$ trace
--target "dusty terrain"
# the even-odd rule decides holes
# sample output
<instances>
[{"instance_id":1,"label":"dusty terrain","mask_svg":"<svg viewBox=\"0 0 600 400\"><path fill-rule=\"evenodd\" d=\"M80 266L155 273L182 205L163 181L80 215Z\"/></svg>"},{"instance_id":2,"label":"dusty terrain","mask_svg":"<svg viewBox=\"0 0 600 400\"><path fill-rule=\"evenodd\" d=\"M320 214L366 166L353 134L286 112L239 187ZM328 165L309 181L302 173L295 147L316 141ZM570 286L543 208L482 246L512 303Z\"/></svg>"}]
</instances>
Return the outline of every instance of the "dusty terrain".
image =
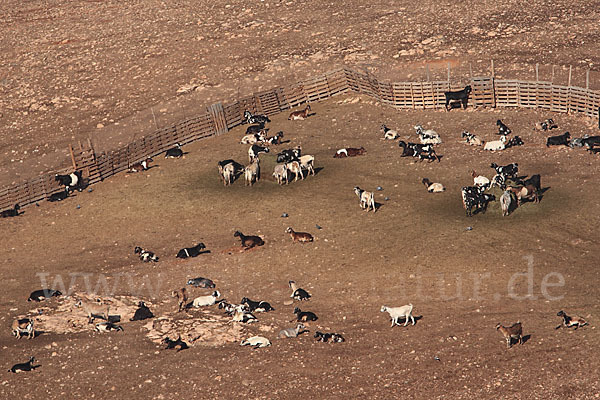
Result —
<instances>
[{"instance_id":1,"label":"dusty terrain","mask_svg":"<svg viewBox=\"0 0 600 400\"><path fill-rule=\"evenodd\" d=\"M18 218L0 221L3 294L0 298L0 355L5 369L34 355L42 366L29 374L4 374L0 381L0 397L96 398L297 398L301 396L320 398L597 398L599 394L597 261L598 159L582 150L544 147L545 134L533 131L533 122L552 117L575 137L597 132L595 119L518 110L475 110L444 112L396 111L355 95L313 105L314 116L294 124L284 114L273 117L272 132L283 130L290 142L278 148L301 144L306 154L316 155L317 175L281 188L271 180L275 154L262 155L263 180L250 189L240 181L225 189L216 175L216 161L230 157L246 164L247 146L238 144L244 128L187 146L185 160L157 159L157 166L142 174L120 174L64 202L30 207ZM347 62L394 80L425 78L422 61L431 60L430 74L444 77L447 60L466 77L471 62L475 71L486 72L493 57L498 73L533 78L533 62L594 68L599 59L591 44L592 26L597 26L597 3L533 2L526 7L517 2L443 3L430 1L343 5L319 2L190 4L182 2L6 2L1 6L3 23L0 116L3 178L7 183L34 175L62 161L67 143L91 136L99 147L110 148L155 125L147 108L152 106L160 125L193 113L194 107L291 81ZM244 296L270 301L276 311L259 315L260 323L242 327L244 337L260 334L274 342L270 348L255 350L232 343L199 345L178 353L164 350L150 338L144 322L123 321L124 332L60 334L48 331L29 341L10 336L11 320L43 306L50 315L67 300L56 298L39 305L25 302L30 292L41 287L43 279L66 290L147 299L156 315L173 317L179 326L201 318L219 319L222 313L215 308L172 316L177 302L168 293L196 275L212 278L225 298L237 302ZM497 201L487 212L467 219L460 201L460 187L470 183L470 168L491 177L490 163L518 162L523 174L541 173L545 193L540 204L525 204L508 217L502 218ZM383 121L408 137L417 122L442 134L441 163L414 163L400 154L396 143L381 140L378 128ZM299 307L315 312L320 318L298 339L275 340L277 330L293 326L287 281L293 278L314 297ZM485 153L460 142L463 128L493 140L497 118L502 118L526 144L498 154ZM416 326L392 328L380 305L398 306L410 302L415 304ZM527 341L508 350L495 324L522 321ZM266 246L251 252L226 251L237 245L234 230L265 236ZM577 331L555 330L559 309L588 318L591 325ZM375 191L379 209L376 214L362 212L351 188L356 185ZM176 250L203 241L212 252L188 261L175 261ZM317 330L341 332L348 340L341 344L316 343L311 335ZM314 234L318 240L308 245L293 244L284 230L287 226ZM363 145L368 155L340 160L331 157L338 147ZM144 264L132 253L136 244L151 249L162 258L157 264ZM446 185L447 192L429 195L420 182L424 176ZM176 97L177 89L189 83L200 86L192 93ZM193 296L210 292L191 288Z\"/></svg>"}]
</instances>

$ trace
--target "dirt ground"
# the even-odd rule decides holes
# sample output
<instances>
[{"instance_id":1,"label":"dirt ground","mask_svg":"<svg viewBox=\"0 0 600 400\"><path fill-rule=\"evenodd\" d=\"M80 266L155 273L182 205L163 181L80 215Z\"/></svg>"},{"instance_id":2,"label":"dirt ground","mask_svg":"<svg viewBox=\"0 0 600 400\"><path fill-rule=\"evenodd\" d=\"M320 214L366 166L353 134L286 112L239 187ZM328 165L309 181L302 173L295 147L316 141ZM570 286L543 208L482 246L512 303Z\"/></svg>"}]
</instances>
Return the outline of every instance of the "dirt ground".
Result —
<instances>
[{"instance_id":1,"label":"dirt ground","mask_svg":"<svg viewBox=\"0 0 600 400\"><path fill-rule=\"evenodd\" d=\"M246 127L187 146L184 160L157 159L156 165L145 173L118 175L61 203L27 207L21 217L0 221L0 256L5 285L0 301L0 358L5 369L34 355L41 366L33 372L0 377L0 398L132 398L299 398L497 398L600 398L597 317L600 311L597 287L598 158L580 149L545 148L545 134L532 130L535 122L551 117L574 137L597 133L596 119L521 110L474 110L445 112L397 111L352 94L312 105L314 115L302 122L288 121L286 113L272 117L271 132L284 131L288 142L261 156L262 181L246 188L241 180L226 188L218 180L216 162L228 158L247 164L247 146L238 143ZM406 2L342 5L319 2L263 2L250 6L238 1L217 4L176 2L7 2L0 6L8 35L2 35L1 118L2 174L14 180L37 173L62 155L62 145L89 135L108 148L130 138L136 122L132 112L153 106L179 112L238 93L243 94L322 71L344 62L399 80L422 73L421 59L440 60L442 75L447 59L482 60L482 69L491 57L515 71L530 63L567 64L580 59L593 69L598 57L592 45L590 25L597 23L597 3L533 2L526 7L517 2L443 3L428 0L414 5ZM29 293L45 283L69 294L85 292L127 299L145 299L158 319L153 323L122 320L123 332L95 333L91 328L67 334L48 331L31 340L13 338L9 324L19 315L40 318L57 313L71 298L53 298L40 305L26 302ZM235 303L245 296L270 302L276 311L258 315L259 323L222 331L227 339L260 335L271 339L272 347L254 350L232 340L209 341L181 352L163 350L155 334L224 320L218 308L178 313L170 292L197 275L213 279L224 298ZM491 163L518 162L522 175L541 174L545 191L540 204L526 203L504 218L496 201L486 213L467 218L461 205L460 188L471 183L470 170L492 177ZM379 126L384 123L400 132L403 139L415 141L413 126L418 123L439 132L444 142L438 147L441 163L417 163L401 156L396 142L381 140ZM317 175L280 188L271 178L277 150L298 145L316 158ZM492 141L500 117L526 145L494 154L463 144L459 136L464 128ZM292 309L296 305L319 316L298 339L275 339L278 330L294 326ZM398 306L412 302L418 320L414 326L390 328L388 315L379 312L381 305ZM523 323L526 342L508 349L495 324ZM235 252L234 230L265 236L265 246L251 252ZM554 329L559 323L558 310L585 317L591 324L578 330ZM361 212L353 186L376 191L377 213ZM203 241L211 252L187 261L175 260L176 251ZM314 296L307 303L288 305L290 278ZM314 244L294 244L284 231L287 226L314 234ZM317 343L312 336L316 330L343 333L346 343ZM331 158L338 147L366 147L365 156L348 159ZM159 263L143 264L132 251L138 245L153 250L160 258ZM420 181L425 177L445 185L445 193L428 194ZM59 96L80 98L62 106L30 107ZM193 93L176 97L176 89L191 82L202 86ZM42 137L55 154L34 152ZM210 293L208 289L189 288L193 297Z\"/></svg>"}]
</instances>

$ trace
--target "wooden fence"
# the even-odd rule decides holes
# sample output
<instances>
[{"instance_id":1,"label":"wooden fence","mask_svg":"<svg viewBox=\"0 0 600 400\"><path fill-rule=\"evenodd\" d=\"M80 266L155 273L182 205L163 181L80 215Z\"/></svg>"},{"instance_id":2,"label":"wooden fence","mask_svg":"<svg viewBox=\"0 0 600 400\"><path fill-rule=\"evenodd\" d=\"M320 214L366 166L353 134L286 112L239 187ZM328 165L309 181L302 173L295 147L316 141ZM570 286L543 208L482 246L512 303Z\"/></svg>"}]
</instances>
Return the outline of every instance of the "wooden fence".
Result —
<instances>
[{"instance_id":1,"label":"wooden fence","mask_svg":"<svg viewBox=\"0 0 600 400\"><path fill-rule=\"evenodd\" d=\"M564 113L578 113L597 118L600 105L600 92L579 87L555 85L550 82L539 81L501 80L489 76L473 77L459 84L448 81L409 82L382 82L372 75L347 68L342 68L291 85L262 92L228 103L217 103L209 106L199 115L155 131L134 141L125 147L111 151L96 154L90 141L75 148L70 146L72 166L41 176L20 184L0 189L0 210L10 208L18 203L21 207L46 199L52 194L63 190L54 179L54 174L81 170L88 183L92 185L126 169L132 164L157 155L178 143L183 144L225 133L242 123L244 111L272 115L307 102L318 102L349 91L366 95L393 107L404 109L439 109L445 107L444 91L461 89L465 84L470 84L473 90L469 99L470 105L478 107L507 107L532 108Z\"/></svg>"}]
</instances>

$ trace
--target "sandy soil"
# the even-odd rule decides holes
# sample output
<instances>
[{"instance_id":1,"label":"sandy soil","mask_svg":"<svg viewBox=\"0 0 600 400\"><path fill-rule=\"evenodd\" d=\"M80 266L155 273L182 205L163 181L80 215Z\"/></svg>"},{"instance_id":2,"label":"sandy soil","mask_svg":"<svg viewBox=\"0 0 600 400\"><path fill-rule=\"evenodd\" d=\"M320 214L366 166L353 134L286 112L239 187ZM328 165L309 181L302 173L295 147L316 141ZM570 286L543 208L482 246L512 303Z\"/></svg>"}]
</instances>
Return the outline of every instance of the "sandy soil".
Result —
<instances>
[{"instance_id":1,"label":"sandy soil","mask_svg":"<svg viewBox=\"0 0 600 400\"><path fill-rule=\"evenodd\" d=\"M318 398L598 398L597 265L598 159L581 149L545 148L545 134L532 130L535 122L550 117L575 137L595 133L597 122L580 117L519 110L475 110L444 112L397 111L357 96L345 96L312 106L315 114L304 122L289 122L286 115L274 115L271 131L284 130L288 142L262 157L263 177L257 185L223 187L217 176L216 162L230 157L247 164L247 146L238 144L244 128L187 146L184 160L161 159L146 174L120 174L62 203L28 207L20 218L2 220L0 256L6 286L0 300L0 344L5 369L34 355L42 366L30 374L4 374L0 381L0 397L97 398L281 398L313 397ZM485 71L490 56L513 71L531 74L531 62L565 64L580 60L593 68L598 56L587 43L597 19L596 4L534 2L525 7L516 2L484 2L477 5L431 2L362 4L349 7L327 3L263 3L250 7L236 1L217 5L155 2L8 2L0 6L8 35L2 35L1 108L2 173L14 179L37 173L60 158L61 146L91 134L107 148L129 139L142 120L126 116L153 105L161 123L199 105L309 75L345 61L398 80L423 75L422 59L440 60L435 73L444 75L447 59L468 60ZM234 338L265 335L274 345L257 351L233 341L216 342L179 352L163 350L142 322L122 321L124 331L102 334L88 330L67 334L47 332L30 341L9 335L12 319L43 306L46 314L58 311L65 298L34 305L24 300L45 281L69 294L83 292L148 301L157 317L166 318L165 331L202 320L222 321L224 315L214 306L198 312L178 313L170 292L197 275L212 278L225 298L235 303L245 296L269 301L276 310L259 316L259 323L240 327ZM527 203L503 219L496 201L486 213L466 218L460 199L460 188L471 183L470 169L491 177L490 163L518 162L522 175L541 174L545 192L540 204ZM403 139L415 140L413 127L417 122L442 134L442 162L427 164L401 157L396 143L381 140L381 122L400 131ZM297 145L316 157L317 175L281 188L271 180L276 150ZM496 119L502 118L526 144L495 155L463 144L459 136L463 129L494 140ZM298 339L275 339L278 329L292 327L294 305L320 316ZM416 326L390 328L387 314L379 313L381 305L397 306L411 302L415 306ZM510 324L522 320L527 341L508 350L495 324ZM238 245L234 230L265 236L265 247L249 252L226 251ZM559 309L588 318L590 325L576 331L556 329ZM360 210L353 186L375 191L379 209L374 215ZM174 259L178 249L203 241L212 252L184 262ZM288 306L290 278L312 293L311 301ZM316 235L314 244L296 245L284 231L287 226ZM343 333L345 344L317 343L311 335L317 330ZM366 156L333 160L336 148L365 146ZM157 264L143 264L132 252L137 244L161 256ZM424 176L446 185L446 193L428 194L420 182ZM193 93L176 97L176 89L191 82L201 86ZM191 288L192 297L211 291ZM433 22L444 18L455 21L453 25Z\"/></svg>"}]
</instances>

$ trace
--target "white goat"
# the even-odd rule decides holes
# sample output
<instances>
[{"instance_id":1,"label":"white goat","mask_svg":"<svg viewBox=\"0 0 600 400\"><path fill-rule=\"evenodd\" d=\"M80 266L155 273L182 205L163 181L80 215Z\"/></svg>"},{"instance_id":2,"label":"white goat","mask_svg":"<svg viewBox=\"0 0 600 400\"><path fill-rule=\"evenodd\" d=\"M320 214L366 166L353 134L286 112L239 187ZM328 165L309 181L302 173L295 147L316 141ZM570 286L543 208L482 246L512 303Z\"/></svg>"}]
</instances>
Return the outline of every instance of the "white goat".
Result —
<instances>
[{"instance_id":1,"label":"white goat","mask_svg":"<svg viewBox=\"0 0 600 400\"><path fill-rule=\"evenodd\" d=\"M244 340L239 344L242 346L253 346L255 349L260 348L266 347L271 345L271 343L267 338L260 336L254 336Z\"/></svg>"},{"instance_id":2,"label":"white goat","mask_svg":"<svg viewBox=\"0 0 600 400\"><path fill-rule=\"evenodd\" d=\"M246 167L244 172L245 176L245 185L249 185L251 186L255 183L260 179L260 167L259 160L257 157L252 163L247 166Z\"/></svg>"},{"instance_id":3,"label":"white goat","mask_svg":"<svg viewBox=\"0 0 600 400\"><path fill-rule=\"evenodd\" d=\"M501 136L500 140L490 141L485 143L484 148L484 150L495 151L500 151L505 149L506 148L505 144L507 140L506 136L502 135L504 136Z\"/></svg>"},{"instance_id":4,"label":"white goat","mask_svg":"<svg viewBox=\"0 0 600 400\"><path fill-rule=\"evenodd\" d=\"M421 125L415 125L414 128L422 144L441 144L442 142L441 138L438 133L430 129L424 130Z\"/></svg>"},{"instance_id":5,"label":"white goat","mask_svg":"<svg viewBox=\"0 0 600 400\"><path fill-rule=\"evenodd\" d=\"M224 165L221 169L220 167L221 177L225 186L232 185L235 174L235 168L234 164L231 163Z\"/></svg>"},{"instance_id":6,"label":"white goat","mask_svg":"<svg viewBox=\"0 0 600 400\"><path fill-rule=\"evenodd\" d=\"M283 182L288 183L288 174L287 165L285 164L277 164L274 169L273 176L276 180L279 185L283 184Z\"/></svg>"},{"instance_id":7,"label":"white goat","mask_svg":"<svg viewBox=\"0 0 600 400\"><path fill-rule=\"evenodd\" d=\"M256 322L259 320L252 313L248 311L244 308L236 308L233 317L231 321L232 322L251 323Z\"/></svg>"},{"instance_id":8,"label":"white goat","mask_svg":"<svg viewBox=\"0 0 600 400\"><path fill-rule=\"evenodd\" d=\"M84 311L88 317L88 323L93 323L95 318L99 317L107 321L109 320L109 315L110 305L104 303L102 299L98 299L95 301L84 301L80 300L74 304L76 307L82 307Z\"/></svg>"},{"instance_id":9,"label":"white goat","mask_svg":"<svg viewBox=\"0 0 600 400\"><path fill-rule=\"evenodd\" d=\"M384 124L382 124L381 129L384 134L384 139L389 140L394 140L398 138L399 137L399 133L395 130L393 130L389 128Z\"/></svg>"},{"instance_id":10,"label":"white goat","mask_svg":"<svg viewBox=\"0 0 600 400\"><path fill-rule=\"evenodd\" d=\"M388 307L384 305L381 308L380 312L388 312L391 318L392 323L391 326L392 327L396 325L400 326L399 319L404 318L406 323L402 326L407 326L409 319L412 321L412 325L415 325L415 321L412 315L413 305L409 304L399 307Z\"/></svg>"},{"instance_id":11,"label":"white goat","mask_svg":"<svg viewBox=\"0 0 600 400\"><path fill-rule=\"evenodd\" d=\"M298 180L298 175L300 175L301 179L304 179L304 177L300 163L297 161L293 161L286 164L285 164L287 169L291 174L292 172L295 176L294 182Z\"/></svg>"},{"instance_id":12,"label":"white goat","mask_svg":"<svg viewBox=\"0 0 600 400\"><path fill-rule=\"evenodd\" d=\"M211 295L198 297L193 300L192 305L197 308L203 306L208 306L213 305L216 303L216 299L221 296L220 295L219 291L214 291Z\"/></svg>"},{"instance_id":13,"label":"white goat","mask_svg":"<svg viewBox=\"0 0 600 400\"><path fill-rule=\"evenodd\" d=\"M374 193L372 192L368 192L359 188L357 185L354 189L355 194L359 197L360 201L360 205L362 209L366 209L367 213L369 210L369 208L372 208L373 212L376 212L376 208L374 198Z\"/></svg>"},{"instance_id":14,"label":"white goat","mask_svg":"<svg viewBox=\"0 0 600 400\"><path fill-rule=\"evenodd\" d=\"M278 338L293 338L297 337L300 333L302 331L306 328L305 327L302 323L300 323L294 328L289 328L281 330L278 335Z\"/></svg>"},{"instance_id":15,"label":"white goat","mask_svg":"<svg viewBox=\"0 0 600 400\"><path fill-rule=\"evenodd\" d=\"M474 186L475 186L486 189L490 186L490 180L486 177L482 175L478 175L474 170L470 171L474 181Z\"/></svg>"},{"instance_id":16,"label":"white goat","mask_svg":"<svg viewBox=\"0 0 600 400\"><path fill-rule=\"evenodd\" d=\"M299 160L301 169L303 169L307 170L307 174L315 175L314 167L314 163L315 157L312 155L304 155L299 158Z\"/></svg>"},{"instance_id":17,"label":"white goat","mask_svg":"<svg viewBox=\"0 0 600 400\"><path fill-rule=\"evenodd\" d=\"M505 216L509 215L512 202L512 192L509 190L505 190L503 194L501 195L500 200L501 207L502 211L502 215Z\"/></svg>"}]
</instances>

